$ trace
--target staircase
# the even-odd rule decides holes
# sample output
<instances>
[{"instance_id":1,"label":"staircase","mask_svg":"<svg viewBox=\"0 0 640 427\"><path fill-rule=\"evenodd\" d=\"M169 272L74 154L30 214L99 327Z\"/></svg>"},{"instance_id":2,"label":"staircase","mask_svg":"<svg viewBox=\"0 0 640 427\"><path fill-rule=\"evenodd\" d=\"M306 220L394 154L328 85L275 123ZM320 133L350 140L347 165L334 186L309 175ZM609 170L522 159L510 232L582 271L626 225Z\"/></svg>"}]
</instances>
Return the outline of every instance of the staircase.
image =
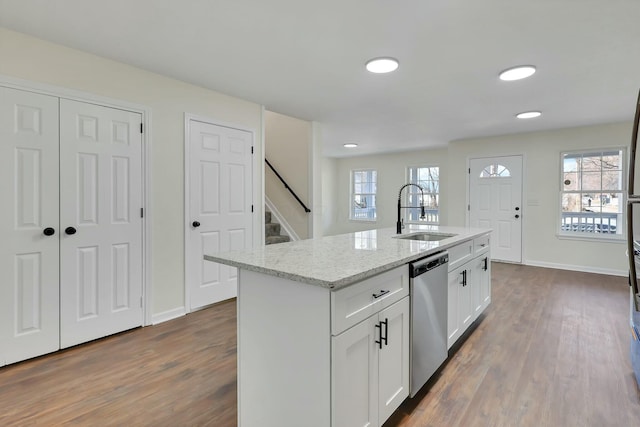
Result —
<instances>
[{"instance_id":1,"label":"staircase","mask_svg":"<svg viewBox=\"0 0 640 427\"><path fill-rule=\"evenodd\" d=\"M286 242L290 242L290 237L286 235L281 235L281 225L276 222L272 222L272 216L271 212L265 211L265 244L267 245Z\"/></svg>"}]
</instances>

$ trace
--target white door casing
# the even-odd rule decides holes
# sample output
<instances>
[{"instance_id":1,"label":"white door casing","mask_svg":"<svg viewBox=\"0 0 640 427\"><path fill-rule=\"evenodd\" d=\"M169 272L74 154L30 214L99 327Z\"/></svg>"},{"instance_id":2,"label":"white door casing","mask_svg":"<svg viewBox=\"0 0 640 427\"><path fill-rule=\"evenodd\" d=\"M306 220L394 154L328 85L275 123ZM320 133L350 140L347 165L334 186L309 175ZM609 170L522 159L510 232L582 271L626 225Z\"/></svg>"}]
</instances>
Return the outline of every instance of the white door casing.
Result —
<instances>
[{"instance_id":1,"label":"white door casing","mask_svg":"<svg viewBox=\"0 0 640 427\"><path fill-rule=\"evenodd\" d=\"M58 98L9 88L0 87L0 195L3 205L0 212L0 365L11 363L57 350L59 345L59 264L58 241L59 232L58 159ZM49 227L55 234L47 236L43 231Z\"/></svg>"},{"instance_id":2,"label":"white door casing","mask_svg":"<svg viewBox=\"0 0 640 427\"><path fill-rule=\"evenodd\" d=\"M252 185L252 156L253 134L248 131L215 124L191 118L186 120L187 134L185 145L186 202L185 211L186 220L185 231L185 279L187 290L187 303L190 311L237 296L237 268L203 260L203 255L232 250L240 250L252 247L253 242Z\"/></svg>"},{"instance_id":3,"label":"white door casing","mask_svg":"<svg viewBox=\"0 0 640 427\"><path fill-rule=\"evenodd\" d=\"M60 272L61 284L60 343L63 348L143 325L142 299L143 288L142 271L142 155L141 114L118 109L69 100L60 99ZM71 228L77 231L71 235Z\"/></svg>"},{"instance_id":4,"label":"white door casing","mask_svg":"<svg viewBox=\"0 0 640 427\"><path fill-rule=\"evenodd\" d=\"M522 155L498 157L470 159L469 168L469 223L471 227L491 228L493 230L491 241L491 255L494 260L518 263L522 262Z\"/></svg>"}]
</instances>

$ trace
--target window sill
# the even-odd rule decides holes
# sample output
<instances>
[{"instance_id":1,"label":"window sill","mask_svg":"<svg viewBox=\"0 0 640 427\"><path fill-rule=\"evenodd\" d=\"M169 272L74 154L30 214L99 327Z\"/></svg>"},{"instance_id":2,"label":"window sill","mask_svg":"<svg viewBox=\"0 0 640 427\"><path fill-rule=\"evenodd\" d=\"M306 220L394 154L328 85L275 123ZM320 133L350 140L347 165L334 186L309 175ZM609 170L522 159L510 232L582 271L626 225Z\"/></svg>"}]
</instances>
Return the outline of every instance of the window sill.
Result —
<instances>
[{"instance_id":1,"label":"window sill","mask_svg":"<svg viewBox=\"0 0 640 427\"><path fill-rule=\"evenodd\" d=\"M377 219L357 219L349 218L350 223L351 222L358 223L376 223L377 221Z\"/></svg>"},{"instance_id":2,"label":"window sill","mask_svg":"<svg viewBox=\"0 0 640 427\"><path fill-rule=\"evenodd\" d=\"M621 235L613 235L617 237L594 237L582 235L556 233L556 237L561 240L574 240L583 241L596 242L613 243L626 244L626 240L625 236Z\"/></svg>"}]
</instances>

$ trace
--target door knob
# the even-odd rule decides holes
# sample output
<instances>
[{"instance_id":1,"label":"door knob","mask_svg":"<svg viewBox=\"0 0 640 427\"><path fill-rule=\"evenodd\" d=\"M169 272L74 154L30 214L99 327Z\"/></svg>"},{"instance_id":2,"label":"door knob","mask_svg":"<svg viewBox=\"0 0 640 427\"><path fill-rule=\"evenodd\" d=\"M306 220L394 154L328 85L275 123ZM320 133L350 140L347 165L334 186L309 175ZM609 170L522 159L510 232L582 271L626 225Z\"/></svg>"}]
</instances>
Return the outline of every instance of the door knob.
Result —
<instances>
[{"instance_id":1,"label":"door knob","mask_svg":"<svg viewBox=\"0 0 640 427\"><path fill-rule=\"evenodd\" d=\"M515 210L518 211L521 209L519 207L515 207Z\"/></svg>"},{"instance_id":2,"label":"door knob","mask_svg":"<svg viewBox=\"0 0 640 427\"><path fill-rule=\"evenodd\" d=\"M517 213L515 216L516 219L520 217Z\"/></svg>"},{"instance_id":3,"label":"door knob","mask_svg":"<svg viewBox=\"0 0 640 427\"><path fill-rule=\"evenodd\" d=\"M193 221L192 226L195 228L199 227L201 225L200 222L196 221Z\"/></svg>"},{"instance_id":4,"label":"door knob","mask_svg":"<svg viewBox=\"0 0 640 427\"><path fill-rule=\"evenodd\" d=\"M65 232L67 235L71 235L75 234L77 230L73 227L67 227L65 230Z\"/></svg>"},{"instance_id":5,"label":"door knob","mask_svg":"<svg viewBox=\"0 0 640 427\"><path fill-rule=\"evenodd\" d=\"M55 229L50 227L48 227L43 230L43 234L46 236L50 236L55 234Z\"/></svg>"}]
</instances>

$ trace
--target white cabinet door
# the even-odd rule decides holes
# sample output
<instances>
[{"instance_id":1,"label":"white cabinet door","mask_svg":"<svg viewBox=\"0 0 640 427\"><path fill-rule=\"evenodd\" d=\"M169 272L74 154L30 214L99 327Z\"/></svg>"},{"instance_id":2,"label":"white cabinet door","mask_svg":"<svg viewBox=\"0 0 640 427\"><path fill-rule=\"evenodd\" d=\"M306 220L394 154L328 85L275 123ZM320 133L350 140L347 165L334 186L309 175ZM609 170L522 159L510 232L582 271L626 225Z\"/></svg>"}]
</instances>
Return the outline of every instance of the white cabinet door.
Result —
<instances>
[{"instance_id":1,"label":"white cabinet door","mask_svg":"<svg viewBox=\"0 0 640 427\"><path fill-rule=\"evenodd\" d=\"M385 337L382 346L379 350L379 356L378 415L381 424L388 419L391 415L409 395L409 324L410 306L409 297L406 297L379 313L378 320Z\"/></svg>"},{"instance_id":2,"label":"white cabinet door","mask_svg":"<svg viewBox=\"0 0 640 427\"><path fill-rule=\"evenodd\" d=\"M475 251L475 258L449 272L448 277L448 289L447 344L448 350L487 307L491 300L491 262L489 250L485 250L486 244L477 245L482 249Z\"/></svg>"},{"instance_id":3,"label":"white cabinet door","mask_svg":"<svg viewBox=\"0 0 640 427\"><path fill-rule=\"evenodd\" d=\"M69 100L60 99L60 272L61 284L60 341L63 348L142 325L143 316L142 307L142 159L141 114Z\"/></svg>"},{"instance_id":4,"label":"white cabinet door","mask_svg":"<svg viewBox=\"0 0 640 427\"><path fill-rule=\"evenodd\" d=\"M491 259L488 252L480 257L479 272L479 280L478 280L480 291L481 312L487 308L491 302Z\"/></svg>"},{"instance_id":5,"label":"white cabinet door","mask_svg":"<svg viewBox=\"0 0 640 427\"><path fill-rule=\"evenodd\" d=\"M466 269L462 266L448 273L448 305L447 328L447 347L450 348L461 334L460 313L460 306L459 302L460 298L460 291L463 280L463 271Z\"/></svg>"},{"instance_id":6,"label":"white cabinet door","mask_svg":"<svg viewBox=\"0 0 640 427\"><path fill-rule=\"evenodd\" d=\"M477 319L482 312L487 308L491 301L491 262L489 252L485 252L473 260L473 269L472 298L474 314L473 315L473 320Z\"/></svg>"},{"instance_id":7,"label":"white cabinet door","mask_svg":"<svg viewBox=\"0 0 640 427\"><path fill-rule=\"evenodd\" d=\"M462 335L475 319L474 316L473 298L472 294L475 287L476 289L476 281L475 272L473 268L473 263L475 260L465 264L465 273L463 279L463 284L461 284L459 297L461 333Z\"/></svg>"},{"instance_id":8,"label":"white cabinet door","mask_svg":"<svg viewBox=\"0 0 640 427\"><path fill-rule=\"evenodd\" d=\"M472 319L475 320L481 313L483 309L482 298L481 294L482 290L482 286L481 285L483 277L484 257L476 257L471 263L472 276L471 291L471 300L473 312Z\"/></svg>"},{"instance_id":9,"label":"white cabinet door","mask_svg":"<svg viewBox=\"0 0 640 427\"><path fill-rule=\"evenodd\" d=\"M0 271L2 275L0 286L0 366L40 355L57 350L59 345L59 265L58 238L59 234L58 155L58 98L7 88L0 88L0 197L3 205L0 211Z\"/></svg>"},{"instance_id":10,"label":"white cabinet door","mask_svg":"<svg viewBox=\"0 0 640 427\"><path fill-rule=\"evenodd\" d=\"M374 315L340 334L332 338L332 427L378 427L378 372L379 345L375 342L379 339L378 316Z\"/></svg>"},{"instance_id":11,"label":"white cabinet door","mask_svg":"<svg viewBox=\"0 0 640 427\"><path fill-rule=\"evenodd\" d=\"M203 255L226 251L251 248L253 243L252 210L252 152L253 137L250 132L189 119L188 157L186 161L188 190L186 245L185 250L186 284L188 288L189 306L191 310L237 296L237 268L203 260Z\"/></svg>"},{"instance_id":12,"label":"white cabinet door","mask_svg":"<svg viewBox=\"0 0 640 427\"><path fill-rule=\"evenodd\" d=\"M455 269L448 274L448 298L447 345L449 349L464 332L473 320L472 289L474 280L471 265L474 260Z\"/></svg>"}]
</instances>

